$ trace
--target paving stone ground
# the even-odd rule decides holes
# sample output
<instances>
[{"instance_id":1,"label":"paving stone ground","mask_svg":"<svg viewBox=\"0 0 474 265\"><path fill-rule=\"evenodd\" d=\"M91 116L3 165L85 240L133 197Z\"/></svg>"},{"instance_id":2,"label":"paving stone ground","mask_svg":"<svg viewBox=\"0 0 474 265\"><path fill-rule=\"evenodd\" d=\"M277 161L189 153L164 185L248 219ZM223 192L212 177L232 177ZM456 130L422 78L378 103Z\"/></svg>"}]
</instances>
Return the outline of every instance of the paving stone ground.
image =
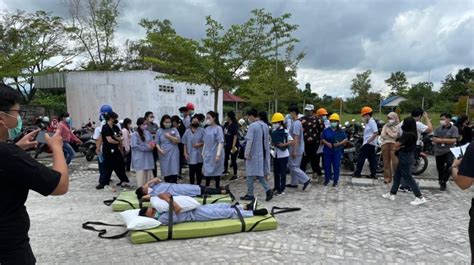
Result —
<instances>
[{"instance_id":1,"label":"paving stone ground","mask_svg":"<svg viewBox=\"0 0 474 265\"><path fill-rule=\"evenodd\" d=\"M436 190L436 171L432 157L428 170L421 178L422 191L429 203L418 207L408 204L415 197L409 193L399 193L395 201L387 201L380 196L390 189L380 180L368 184L352 183L349 172L344 172L340 186L334 188L315 183L306 191L292 189L287 191L286 195L274 198L271 202L264 202L264 191L256 182L256 195L261 199L261 204L266 207L279 206L301 207L302 211L277 215L278 229L273 231L255 232L186 240L177 240L138 245L132 244L129 238L114 240L99 239L96 233L82 229L81 224L86 221L103 221L111 223L122 223L120 217L101 202L119 194L110 189L98 191L94 189L98 178L97 171L89 169L89 164L79 157L73 166L69 194L58 197L43 197L33 192L29 196L27 206L31 220L30 234L32 247L39 264L207 264L211 263L226 264L267 264L271 263L300 264L468 264L470 257L468 234L469 210L472 192L459 190L453 183L449 183L447 193ZM231 183L232 190L241 197L246 191L245 180L240 179ZM121 228L109 228L111 233L122 232Z\"/></svg>"}]
</instances>

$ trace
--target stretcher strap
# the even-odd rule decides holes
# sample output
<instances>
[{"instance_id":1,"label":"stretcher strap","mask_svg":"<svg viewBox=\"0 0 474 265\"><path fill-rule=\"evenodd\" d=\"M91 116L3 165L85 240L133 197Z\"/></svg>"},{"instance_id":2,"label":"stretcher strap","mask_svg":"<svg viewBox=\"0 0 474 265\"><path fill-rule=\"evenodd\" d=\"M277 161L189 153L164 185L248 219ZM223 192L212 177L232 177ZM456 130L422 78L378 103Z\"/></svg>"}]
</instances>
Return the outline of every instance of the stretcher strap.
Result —
<instances>
[{"instance_id":1,"label":"stretcher strap","mask_svg":"<svg viewBox=\"0 0 474 265\"><path fill-rule=\"evenodd\" d=\"M207 201L208 195L206 192L204 195L203 193L203 205L206 205Z\"/></svg>"},{"instance_id":2,"label":"stretcher strap","mask_svg":"<svg viewBox=\"0 0 474 265\"><path fill-rule=\"evenodd\" d=\"M173 224L174 206L174 200L172 195L170 195L169 205L169 209L168 214L169 214L168 223L168 240L171 240L173 235Z\"/></svg>"},{"instance_id":3,"label":"stretcher strap","mask_svg":"<svg viewBox=\"0 0 474 265\"><path fill-rule=\"evenodd\" d=\"M157 242L162 240L157 237L157 236L150 232L146 230L142 230L139 232L143 232L147 234L157 241Z\"/></svg>"},{"instance_id":4,"label":"stretcher strap","mask_svg":"<svg viewBox=\"0 0 474 265\"><path fill-rule=\"evenodd\" d=\"M302 209L300 208L284 207L280 207L274 206L271 211L271 215L273 216L277 214L285 213L289 212L298 211Z\"/></svg>"},{"instance_id":5,"label":"stretcher strap","mask_svg":"<svg viewBox=\"0 0 474 265\"><path fill-rule=\"evenodd\" d=\"M255 228L261 223L269 219L275 218L272 216L268 217L267 217L256 222L247 232L252 232L254 229Z\"/></svg>"},{"instance_id":6,"label":"stretcher strap","mask_svg":"<svg viewBox=\"0 0 474 265\"><path fill-rule=\"evenodd\" d=\"M110 226L121 227L125 227L125 225L117 224L110 224L101 222L89 221L87 222L82 224L82 228L88 230L92 231L99 232L98 237L108 239L119 239L125 237L129 232L128 230L123 233L117 235L109 236L104 236L107 232L107 230L105 229L97 229L92 226L93 225Z\"/></svg>"},{"instance_id":7,"label":"stretcher strap","mask_svg":"<svg viewBox=\"0 0 474 265\"><path fill-rule=\"evenodd\" d=\"M136 207L129 201L121 199L117 199L117 197L113 197L113 199L109 200L107 200L103 201L104 204L108 206L110 206L114 203L112 202L118 201L127 203L131 207L133 208L131 209L136 209Z\"/></svg>"},{"instance_id":8,"label":"stretcher strap","mask_svg":"<svg viewBox=\"0 0 474 265\"><path fill-rule=\"evenodd\" d=\"M242 214L240 210L237 206L238 205L234 205L231 207L235 208L235 210L241 222L241 232L245 232L246 230L246 224Z\"/></svg>"},{"instance_id":9,"label":"stretcher strap","mask_svg":"<svg viewBox=\"0 0 474 265\"><path fill-rule=\"evenodd\" d=\"M225 197L222 197L218 198L212 201L211 204L213 204L221 200L227 198Z\"/></svg>"}]
</instances>

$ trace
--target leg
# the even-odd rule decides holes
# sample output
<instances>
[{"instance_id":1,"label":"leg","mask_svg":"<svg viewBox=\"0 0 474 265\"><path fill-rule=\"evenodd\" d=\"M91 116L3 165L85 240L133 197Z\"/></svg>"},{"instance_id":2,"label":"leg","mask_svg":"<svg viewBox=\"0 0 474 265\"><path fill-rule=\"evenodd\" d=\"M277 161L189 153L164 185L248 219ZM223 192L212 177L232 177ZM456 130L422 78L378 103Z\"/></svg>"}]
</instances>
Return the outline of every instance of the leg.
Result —
<instances>
[{"instance_id":1,"label":"leg","mask_svg":"<svg viewBox=\"0 0 474 265\"><path fill-rule=\"evenodd\" d=\"M376 157L376 147L372 145L369 145L367 154L369 162L370 170L370 176L375 179L376 177L377 160Z\"/></svg>"},{"instance_id":2,"label":"leg","mask_svg":"<svg viewBox=\"0 0 474 265\"><path fill-rule=\"evenodd\" d=\"M209 187L210 186L211 178L211 177L206 176L206 185L204 186Z\"/></svg>"},{"instance_id":3,"label":"leg","mask_svg":"<svg viewBox=\"0 0 474 265\"><path fill-rule=\"evenodd\" d=\"M407 160L407 163L404 169L402 169L401 174L402 172L402 177L405 181L405 182L411 189L416 197L422 197L422 195L417 184L413 178L411 173L412 171L412 167L414 162L414 158L412 154L410 153L408 154L401 154L401 158L402 157Z\"/></svg>"},{"instance_id":4,"label":"leg","mask_svg":"<svg viewBox=\"0 0 474 265\"><path fill-rule=\"evenodd\" d=\"M248 187L247 195L252 196L254 196L254 177L252 176L247 176L247 189Z\"/></svg>"},{"instance_id":5,"label":"leg","mask_svg":"<svg viewBox=\"0 0 474 265\"><path fill-rule=\"evenodd\" d=\"M313 175L318 173L319 171L319 167L317 161L316 154L317 150L317 146L314 144L310 144L307 149L306 154L310 163L312 169Z\"/></svg>"},{"instance_id":6,"label":"leg","mask_svg":"<svg viewBox=\"0 0 474 265\"><path fill-rule=\"evenodd\" d=\"M401 179L401 175L400 168L407 165L404 165L404 161L400 158L397 168L395 170L394 177L392 185L390 192L391 194L396 195L398 191L400 185Z\"/></svg>"},{"instance_id":7,"label":"leg","mask_svg":"<svg viewBox=\"0 0 474 265\"><path fill-rule=\"evenodd\" d=\"M273 169L274 175L274 190L280 191L281 190L280 183L281 185L280 176L280 170L281 158L276 158L278 159L274 159L273 164L274 171Z\"/></svg>"},{"instance_id":8,"label":"leg","mask_svg":"<svg viewBox=\"0 0 474 265\"><path fill-rule=\"evenodd\" d=\"M130 152L126 154L125 159L126 157L126 171L129 172L130 172L131 166L131 150Z\"/></svg>"},{"instance_id":9,"label":"leg","mask_svg":"<svg viewBox=\"0 0 474 265\"><path fill-rule=\"evenodd\" d=\"M295 158L294 160L290 155L288 166L288 168L290 173L291 181L291 185L298 185L298 182L296 172L296 168L300 166L297 162Z\"/></svg>"},{"instance_id":10,"label":"leg","mask_svg":"<svg viewBox=\"0 0 474 265\"><path fill-rule=\"evenodd\" d=\"M332 184L336 185L339 181L340 173L340 169L342 156L342 152L341 151L337 151L334 153L333 162L333 167L334 179L334 183Z\"/></svg>"},{"instance_id":11,"label":"leg","mask_svg":"<svg viewBox=\"0 0 474 265\"><path fill-rule=\"evenodd\" d=\"M259 176L258 179L263 188L264 188L265 192L269 191L270 189L269 185L266 180L265 177L261 176L263 177Z\"/></svg>"},{"instance_id":12,"label":"leg","mask_svg":"<svg viewBox=\"0 0 474 265\"><path fill-rule=\"evenodd\" d=\"M190 163L189 168L189 172L190 184L195 184L195 180L196 172L197 165L191 165Z\"/></svg>"},{"instance_id":13,"label":"leg","mask_svg":"<svg viewBox=\"0 0 474 265\"><path fill-rule=\"evenodd\" d=\"M470 242L471 254L471 264L474 264L474 199L472 199L471 208L469 212L470 217L469 228L468 230Z\"/></svg>"},{"instance_id":14,"label":"leg","mask_svg":"<svg viewBox=\"0 0 474 265\"><path fill-rule=\"evenodd\" d=\"M324 185L326 185L329 183L331 176L332 172L331 168L332 158L332 154L328 153L325 153L324 156L324 162L325 178Z\"/></svg>"},{"instance_id":15,"label":"leg","mask_svg":"<svg viewBox=\"0 0 474 265\"><path fill-rule=\"evenodd\" d=\"M321 162L322 154L316 154L316 157L317 169L318 170L317 173L320 177L322 175L322 171Z\"/></svg>"},{"instance_id":16,"label":"leg","mask_svg":"<svg viewBox=\"0 0 474 265\"><path fill-rule=\"evenodd\" d=\"M145 178L146 178L145 171L143 170L137 170L136 173L137 182L137 186L139 187L143 186L146 183Z\"/></svg>"},{"instance_id":17,"label":"leg","mask_svg":"<svg viewBox=\"0 0 474 265\"><path fill-rule=\"evenodd\" d=\"M286 185L286 174L288 162L289 157L286 157L281 159L280 172L280 186L281 190L279 190L280 193L284 192Z\"/></svg>"},{"instance_id":18,"label":"leg","mask_svg":"<svg viewBox=\"0 0 474 265\"><path fill-rule=\"evenodd\" d=\"M154 163L153 175L156 179L157 175L157 167L158 153L157 148L155 148L152 153L153 153Z\"/></svg>"},{"instance_id":19,"label":"leg","mask_svg":"<svg viewBox=\"0 0 474 265\"><path fill-rule=\"evenodd\" d=\"M387 143L387 144L382 145L382 155L384 166L384 182L389 183L390 183L392 175L392 169L391 171L392 166L390 158L391 158L391 143Z\"/></svg>"},{"instance_id":20,"label":"leg","mask_svg":"<svg viewBox=\"0 0 474 265\"><path fill-rule=\"evenodd\" d=\"M220 187L220 178L222 177L218 176L215 176L215 185L216 189L219 189Z\"/></svg>"},{"instance_id":21,"label":"leg","mask_svg":"<svg viewBox=\"0 0 474 265\"><path fill-rule=\"evenodd\" d=\"M235 154L231 154L231 165L233 169L233 176L237 176L237 169L238 171L237 164L237 158L238 152L233 153Z\"/></svg>"},{"instance_id":22,"label":"leg","mask_svg":"<svg viewBox=\"0 0 474 265\"><path fill-rule=\"evenodd\" d=\"M67 142L63 142L63 151L65 155L67 165L69 165L71 163L75 156L75 152L71 145Z\"/></svg>"},{"instance_id":23,"label":"leg","mask_svg":"<svg viewBox=\"0 0 474 265\"><path fill-rule=\"evenodd\" d=\"M301 162L299 166L302 171L305 172L306 172L307 166L307 162L308 162L306 153L306 149L305 152L302 156Z\"/></svg>"},{"instance_id":24,"label":"leg","mask_svg":"<svg viewBox=\"0 0 474 265\"><path fill-rule=\"evenodd\" d=\"M203 177L202 169L203 167L203 163L198 163L196 168L197 182L196 184L198 185L202 185L201 184Z\"/></svg>"},{"instance_id":25,"label":"leg","mask_svg":"<svg viewBox=\"0 0 474 265\"><path fill-rule=\"evenodd\" d=\"M445 167L444 171L443 178L444 183L446 183L449 179L451 173L450 172L450 167L452 166L454 159L454 157L451 152L444 155L446 156L445 161Z\"/></svg>"},{"instance_id":26,"label":"leg","mask_svg":"<svg viewBox=\"0 0 474 265\"><path fill-rule=\"evenodd\" d=\"M295 166L295 171L297 178L298 182L302 184L307 183L305 182L309 181L309 177L307 176L305 172L303 172L300 168L296 167ZM300 164L302 157L303 156L297 156L295 160L296 165L297 164Z\"/></svg>"},{"instance_id":27,"label":"leg","mask_svg":"<svg viewBox=\"0 0 474 265\"><path fill-rule=\"evenodd\" d=\"M363 168L365 161L367 157L367 144L362 146L359 153L357 162L356 171L354 172L354 176L359 177Z\"/></svg>"},{"instance_id":28,"label":"leg","mask_svg":"<svg viewBox=\"0 0 474 265\"><path fill-rule=\"evenodd\" d=\"M398 158L395 154L395 145L392 145L392 147L390 151L390 159L392 163L392 165L391 169L392 175L390 176L390 180L391 180L396 169L399 163Z\"/></svg>"},{"instance_id":29,"label":"leg","mask_svg":"<svg viewBox=\"0 0 474 265\"><path fill-rule=\"evenodd\" d=\"M224 152L225 150L224 166L224 173L228 173L228 165L229 165L228 163L230 155L230 149L226 148L225 148Z\"/></svg>"},{"instance_id":30,"label":"leg","mask_svg":"<svg viewBox=\"0 0 474 265\"><path fill-rule=\"evenodd\" d=\"M440 184L442 183L444 170L444 156L442 155L440 156L436 156L436 166L438 173L438 180Z\"/></svg>"},{"instance_id":31,"label":"leg","mask_svg":"<svg viewBox=\"0 0 474 265\"><path fill-rule=\"evenodd\" d=\"M126 174L125 169L124 160L120 152L118 152L114 154L114 171L121 182L129 183L129 180Z\"/></svg>"}]
</instances>

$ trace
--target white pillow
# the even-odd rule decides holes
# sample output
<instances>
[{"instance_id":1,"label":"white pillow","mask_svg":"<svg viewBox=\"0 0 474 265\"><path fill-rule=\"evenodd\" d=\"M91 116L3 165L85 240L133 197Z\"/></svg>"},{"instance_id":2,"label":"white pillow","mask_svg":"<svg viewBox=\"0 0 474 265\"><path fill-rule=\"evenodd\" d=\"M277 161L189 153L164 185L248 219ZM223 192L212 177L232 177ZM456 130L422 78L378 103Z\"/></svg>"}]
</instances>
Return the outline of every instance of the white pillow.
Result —
<instances>
[{"instance_id":1,"label":"white pillow","mask_svg":"<svg viewBox=\"0 0 474 265\"><path fill-rule=\"evenodd\" d=\"M151 229L159 226L162 223L157 220L156 219L147 217L139 216L139 213L140 209L137 209L133 210L129 210L119 213L126 224L128 230L142 230Z\"/></svg>"},{"instance_id":2,"label":"white pillow","mask_svg":"<svg viewBox=\"0 0 474 265\"><path fill-rule=\"evenodd\" d=\"M191 197L187 196L174 196L173 198L175 203L177 203L181 208L181 212L187 212L195 209L201 205L197 200ZM169 210L169 203L157 197L152 197L150 200L152 207L156 209L159 213L168 212Z\"/></svg>"}]
</instances>

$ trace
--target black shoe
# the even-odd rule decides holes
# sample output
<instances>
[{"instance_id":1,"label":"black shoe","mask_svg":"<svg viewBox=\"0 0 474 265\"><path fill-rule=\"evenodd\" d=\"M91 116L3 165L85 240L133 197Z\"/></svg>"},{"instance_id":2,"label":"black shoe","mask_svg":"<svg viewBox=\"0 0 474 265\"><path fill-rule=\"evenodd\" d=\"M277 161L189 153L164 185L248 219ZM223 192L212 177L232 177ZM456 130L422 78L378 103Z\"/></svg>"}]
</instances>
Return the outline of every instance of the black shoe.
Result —
<instances>
[{"instance_id":1,"label":"black shoe","mask_svg":"<svg viewBox=\"0 0 474 265\"><path fill-rule=\"evenodd\" d=\"M303 190L304 191L305 189L306 191L306 189L311 182L309 179L306 183L304 183L302 191Z\"/></svg>"},{"instance_id":2,"label":"black shoe","mask_svg":"<svg viewBox=\"0 0 474 265\"><path fill-rule=\"evenodd\" d=\"M361 175L359 174L354 173L353 172L352 177L357 178L361 178Z\"/></svg>"},{"instance_id":3,"label":"black shoe","mask_svg":"<svg viewBox=\"0 0 474 265\"><path fill-rule=\"evenodd\" d=\"M323 183L324 186L328 186L329 182L329 179L328 181L324 181L324 185Z\"/></svg>"},{"instance_id":4,"label":"black shoe","mask_svg":"<svg viewBox=\"0 0 474 265\"><path fill-rule=\"evenodd\" d=\"M268 214L268 210L264 208L262 208L260 209L254 210L253 213L255 216L264 216Z\"/></svg>"},{"instance_id":5,"label":"black shoe","mask_svg":"<svg viewBox=\"0 0 474 265\"><path fill-rule=\"evenodd\" d=\"M298 188L298 185L295 185L287 184L286 187L291 188Z\"/></svg>"},{"instance_id":6,"label":"black shoe","mask_svg":"<svg viewBox=\"0 0 474 265\"><path fill-rule=\"evenodd\" d=\"M256 198L253 196L246 195L242 197L239 198L242 200L252 201L252 200Z\"/></svg>"},{"instance_id":7,"label":"black shoe","mask_svg":"<svg viewBox=\"0 0 474 265\"><path fill-rule=\"evenodd\" d=\"M440 183L440 190L442 191L446 191L447 187L446 183Z\"/></svg>"},{"instance_id":8,"label":"black shoe","mask_svg":"<svg viewBox=\"0 0 474 265\"><path fill-rule=\"evenodd\" d=\"M239 177L235 175L231 177L230 180L230 181L237 180Z\"/></svg>"},{"instance_id":9,"label":"black shoe","mask_svg":"<svg viewBox=\"0 0 474 265\"><path fill-rule=\"evenodd\" d=\"M101 184L100 184L96 186L96 189L104 189L105 185Z\"/></svg>"},{"instance_id":10,"label":"black shoe","mask_svg":"<svg viewBox=\"0 0 474 265\"><path fill-rule=\"evenodd\" d=\"M270 201L273 197L273 191L272 190L268 190L266 193L266 201Z\"/></svg>"},{"instance_id":11,"label":"black shoe","mask_svg":"<svg viewBox=\"0 0 474 265\"><path fill-rule=\"evenodd\" d=\"M230 172L227 171L223 172L223 175L229 175L229 173Z\"/></svg>"},{"instance_id":12,"label":"black shoe","mask_svg":"<svg viewBox=\"0 0 474 265\"><path fill-rule=\"evenodd\" d=\"M254 198L248 205L247 211L248 210L252 211L258 209L256 208L257 206L257 198Z\"/></svg>"},{"instance_id":13,"label":"black shoe","mask_svg":"<svg viewBox=\"0 0 474 265\"><path fill-rule=\"evenodd\" d=\"M338 185L338 182L335 181L332 186L335 187Z\"/></svg>"}]
</instances>

